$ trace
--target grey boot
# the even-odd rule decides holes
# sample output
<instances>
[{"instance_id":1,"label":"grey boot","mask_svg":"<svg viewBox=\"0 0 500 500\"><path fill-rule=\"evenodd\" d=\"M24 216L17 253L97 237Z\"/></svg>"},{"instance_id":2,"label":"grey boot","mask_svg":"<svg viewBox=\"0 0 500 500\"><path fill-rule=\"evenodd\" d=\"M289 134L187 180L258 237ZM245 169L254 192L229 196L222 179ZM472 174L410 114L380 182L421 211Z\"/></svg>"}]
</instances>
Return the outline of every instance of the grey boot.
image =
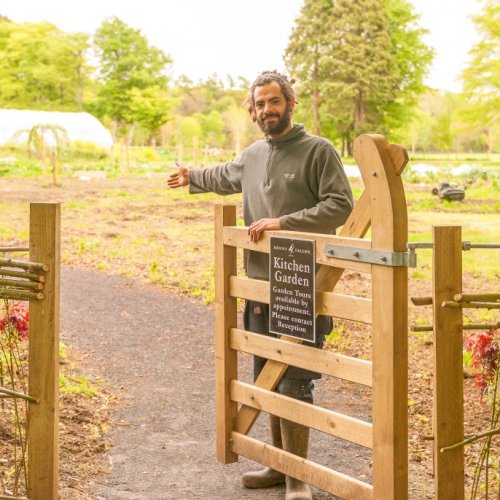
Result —
<instances>
[{"instance_id":1,"label":"grey boot","mask_svg":"<svg viewBox=\"0 0 500 500\"><path fill-rule=\"evenodd\" d=\"M283 449L287 451L303 458L307 458L308 447L309 443L309 428L299 424L283 419L281 419L281 429L283 445ZM309 485L290 476L286 476L286 493L285 500L312 500L312 494Z\"/></svg>"},{"instance_id":2,"label":"grey boot","mask_svg":"<svg viewBox=\"0 0 500 500\"><path fill-rule=\"evenodd\" d=\"M244 487L253 489L260 488L267 488L285 483L285 477L282 473L268 467L265 467L263 470L245 473L242 477L242 483ZM283 449L280 425L280 419L274 415L270 415L270 422L272 442L273 446Z\"/></svg>"}]
</instances>

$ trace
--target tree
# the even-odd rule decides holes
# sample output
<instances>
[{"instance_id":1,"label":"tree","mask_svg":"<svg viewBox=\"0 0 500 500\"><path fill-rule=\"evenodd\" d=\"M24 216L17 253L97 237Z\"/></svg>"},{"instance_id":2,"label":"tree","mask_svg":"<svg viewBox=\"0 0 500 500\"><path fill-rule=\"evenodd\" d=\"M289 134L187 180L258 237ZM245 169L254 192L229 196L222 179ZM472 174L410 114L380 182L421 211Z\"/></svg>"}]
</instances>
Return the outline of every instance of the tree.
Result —
<instances>
[{"instance_id":1,"label":"tree","mask_svg":"<svg viewBox=\"0 0 500 500\"><path fill-rule=\"evenodd\" d=\"M17 24L0 19L0 106L21 109L57 110L78 111L82 109L84 90L90 79L90 68L85 59L85 53L88 47L88 35L82 33L67 34L48 22L34 24L32 23Z\"/></svg>"},{"instance_id":2,"label":"tree","mask_svg":"<svg viewBox=\"0 0 500 500\"><path fill-rule=\"evenodd\" d=\"M161 125L161 121L167 118L167 100L163 101L163 113L151 113L152 98L159 97L161 92L167 90L168 79L165 73L166 66L172 62L162 51L149 45L147 40L139 30L130 27L116 17L102 23L94 37L94 42L99 60L99 71L98 76L100 84L97 95L96 109L99 115L109 117L113 122L113 133L114 137L127 135L127 149L131 142L134 122L140 123L147 127Z\"/></svg>"},{"instance_id":3,"label":"tree","mask_svg":"<svg viewBox=\"0 0 500 500\"><path fill-rule=\"evenodd\" d=\"M127 117L127 121L132 123L136 122L146 129L149 135L150 142L155 143L155 134L159 131L160 127L172 118L172 111L178 100L168 95L168 93L156 86L153 86L142 90L137 88L131 89L130 94L131 98L130 107L130 113Z\"/></svg>"},{"instance_id":4,"label":"tree","mask_svg":"<svg viewBox=\"0 0 500 500\"><path fill-rule=\"evenodd\" d=\"M500 111L500 5L490 0L486 2L480 14L474 17L477 30L481 36L481 40L470 51L471 60L462 75L464 95L468 103L463 113L466 120L472 125L481 126L486 134L488 151L492 152L495 139L500 131L499 119Z\"/></svg>"},{"instance_id":5,"label":"tree","mask_svg":"<svg viewBox=\"0 0 500 500\"><path fill-rule=\"evenodd\" d=\"M313 130L328 129L330 138L341 137L343 153L351 153L353 140L358 134L368 131L388 132L389 126L394 128L402 123L405 112L414 101L414 96L424 89L422 82L425 70L432 57L432 52L420 41L424 31L415 26L416 16L412 13L410 4L405 0L311 0L306 0L287 48L285 59L289 70L300 78L300 91L312 105L313 115Z\"/></svg>"},{"instance_id":6,"label":"tree","mask_svg":"<svg viewBox=\"0 0 500 500\"><path fill-rule=\"evenodd\" d=\"M395 138L399 139L401 129L412 121L413 114L417 111L418 104L417 100L427 89L423 82L433 58L435 52L425 44L422 40L427 31L418 26L418 16L413 12L412 7L406 0L383 0L389 21L390 48L392 64L391 87L393 99L384 107L383 122L385 130L390 131Z\"/></svg>"},{"instance_id":7,"label":"tree","mask_svg":"<svg viewBox=\"0 0 500 500\"><path fill-rule=\"evenodd\" d=\"M305 0L299 16L296 21L285 54L286 65L303 84L301 97L310 107L313 119L313 133L321 135L320 108L322 104L322 92L326 78L324 62L329 55L328 24L333 14L333 0Z\"/></svg>"}]
</instances>

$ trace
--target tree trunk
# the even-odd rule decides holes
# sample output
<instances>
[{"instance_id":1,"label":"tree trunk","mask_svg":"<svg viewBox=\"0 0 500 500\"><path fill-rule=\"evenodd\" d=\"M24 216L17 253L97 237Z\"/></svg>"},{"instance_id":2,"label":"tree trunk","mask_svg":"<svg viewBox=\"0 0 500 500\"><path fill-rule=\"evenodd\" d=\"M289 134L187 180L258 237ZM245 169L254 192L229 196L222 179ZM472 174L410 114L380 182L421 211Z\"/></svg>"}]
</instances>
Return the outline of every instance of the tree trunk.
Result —
<instances>
[{"instance_id":1,"label":"tree trunk","mask_svg":"<svg viewBox=\"0 0 500 500\"><path fill-rule=\"evenodd\" d=\"M112 134L113 144L111 148L111 162L114 167L115 161L115 148L114 146L117 141L117 131L118 125L117 120L113 120L112 130Z\"/></svg>"},{"instance_id":2,"label":"tree trunk","mask_svg":"<svg viewBox=\"0 0 500 500\"><path fill-rule=\"evenodd\" d=\"M357 96L356 94L355 101L354 127L355 133L358 133L362 126L363 125L364 117L363 94L361 89L358 89Z\"/></svg>"},{"instance_id":3,"label":"tree trunk","mask_svg":"<svg viewBox=\"0 0 500 500\"><path fill-rule=\"evenodd\" d=\"M120 146L119 153L119 170L122 171L123 169L124 163L124 159L125 141L123 137L121 137L119 142Z\"/></svg>"},{"instance_id":4,"label":"tree trunk","mask_svg":"<svg viewBox=\"0 0 500 500\"><path fill-rule=\"evenodd\" d=\"M80 112L83 111L83 100L84 84L82 74L82 67L78 65L77 70L77 90L76 95L78 106Z\"/></svg>"},{"instance_id":5,"label":"tree trunk","mask_svg":"<svg viewBox=\"0 0 500 500\"><path fill-rule=\"evenodd\" d=\"M318 70L318 63L316 59L313 72L313 133L318 136L322 135L321 134L320 121L320 114L319 110L321 103L320 93L318 79L319 81Z\"/></svg>"},{"instance_id":6,"label":"tree trunk","mask_svg":"<svg viewBox=\"0 0 500 500\"><path fill-rule=\"evenodd\" d=\"M130 171L131 166L130 157L130 148L133 141L133 139L135 131L135 125L133 124L130 128L128 134L127 133L126 149L126 153L127 171Z\"/></svg>"}]
</instances>

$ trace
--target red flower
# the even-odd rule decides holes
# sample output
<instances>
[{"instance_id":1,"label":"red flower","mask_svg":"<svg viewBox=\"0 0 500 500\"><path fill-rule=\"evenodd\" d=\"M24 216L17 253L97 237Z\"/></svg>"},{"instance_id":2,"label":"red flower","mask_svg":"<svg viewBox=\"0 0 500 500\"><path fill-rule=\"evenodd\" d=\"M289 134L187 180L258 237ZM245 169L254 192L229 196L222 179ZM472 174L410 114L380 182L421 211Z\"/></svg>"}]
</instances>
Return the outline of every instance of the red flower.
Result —
<instances>
[{"instance_id":1,"label":"red flower","mask_svg":"<svg viewBox=\"0 0 500 500\"><path fill-rule=\"evenodd\" d=\"M475 375L475 384L480 388L485 389L490 381L494 379L495 373L499 368L500 342L500 330L491 330L472 333L465 341L464 346L466 350L470 351L472 355L471 362L471 366L479 370Z\"/></svg>"},{"instance_id":2,"label":"red flower","mask_svg":"<svg viewBox=\"0 0 500 500\"><path fill-rule=\"evenodd\" d=\"M0 332L4 332L8 327L9 322L17 332L19 336L22 340L27 340L29 335L29 310L24 304L20 302L13 303L8 309L8 312L0 320Z\"/></svg>"}]
</instances>

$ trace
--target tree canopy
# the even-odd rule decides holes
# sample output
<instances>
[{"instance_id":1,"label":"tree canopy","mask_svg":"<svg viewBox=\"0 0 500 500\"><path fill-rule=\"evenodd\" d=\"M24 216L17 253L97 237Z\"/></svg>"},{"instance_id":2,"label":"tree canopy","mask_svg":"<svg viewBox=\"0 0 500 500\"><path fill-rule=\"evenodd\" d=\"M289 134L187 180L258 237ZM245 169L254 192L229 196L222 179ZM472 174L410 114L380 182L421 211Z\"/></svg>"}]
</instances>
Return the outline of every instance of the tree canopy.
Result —
<instances>
[{"instance_id":1,"label":"tree canopy","mask_svg":"<svg viewBox=\"0 0 500 500\"><path fill-rule=\"evenodd\" d=\"M481 37L480 41L470 51L470 61L462 76L464 88L464 93L467 103L463 110L463 115L470 124L482 127L486 131L488 148L490 152L500 132L500 24L500 6L497 2L487 1L480 14L474 17L474 22Z\"/></svg>"},{"instance_id":2,"label":"tree canopy","mask_svg":"<svg viewBox=\"0 0 500 500\"><path fill-rule=\"evenodd\" d=\"M304 123L311 132L328 138L341 147L343 155L351 153L353 139L362 132L378 132L417 150L497 150L500 142L499 118L500 47L499 6L492 0L483 0L481 12L473 19L482 38L471 51L469 63L463 74L463 94L427 90L423 82L433 54L423 41L425 33L408 0L305 0L294 25L284 56L288 74L296 80L299 105L294 110L294 121ZM151 45L143 33L117 18L106 19L92 36L82 33L66 33L50 23L15 23L0 15L0 107L25 110L68 111L87 111L98 117L123 144L161 144L169 148L198 148L202 151L225 149L236 153L261 135L261 131L249 119L245 104L251 82L240 76L223 78L215 73L195 83L186 74L173 81L167 77L173 61L159 49Z\"/></svg>"},{"instance_id":3,"label":"tree canopy","mask_svg":"<svg viewBox=\"0 0 500 500\"><path fill-rule=\"evenodd\" d=\"M415 101L415 96L424 90L422 81L433 54L421 40L424 31L416 25L416 18L409 3L404 0L359 0L355 3L348 0L305 0L286 50L285 59L288 69L300 78L300 89L306 105L310 106L315 133L327 132L341 138L344 146L350 151L354 137L361 133L375 129L380 132L387 132L389 127L396 128L403 122L404 113Z\"/></svg>"},{"instance_id":4,"label":"tree canopy","mask_svg":"<svg viewBox=\"0 0 500 500\"><path fill-rule=\"evenodd\" d=\"M25 109L79 111L83 109L84 89L90 78L90 67L87 63L85 53L89 46L88 35L82 34L69 34L62 31L52 24L44 22L35 24L31 23L16 24L5 20L0 20L0 106L8 108Z\"/></svg>"}]
</instances>

